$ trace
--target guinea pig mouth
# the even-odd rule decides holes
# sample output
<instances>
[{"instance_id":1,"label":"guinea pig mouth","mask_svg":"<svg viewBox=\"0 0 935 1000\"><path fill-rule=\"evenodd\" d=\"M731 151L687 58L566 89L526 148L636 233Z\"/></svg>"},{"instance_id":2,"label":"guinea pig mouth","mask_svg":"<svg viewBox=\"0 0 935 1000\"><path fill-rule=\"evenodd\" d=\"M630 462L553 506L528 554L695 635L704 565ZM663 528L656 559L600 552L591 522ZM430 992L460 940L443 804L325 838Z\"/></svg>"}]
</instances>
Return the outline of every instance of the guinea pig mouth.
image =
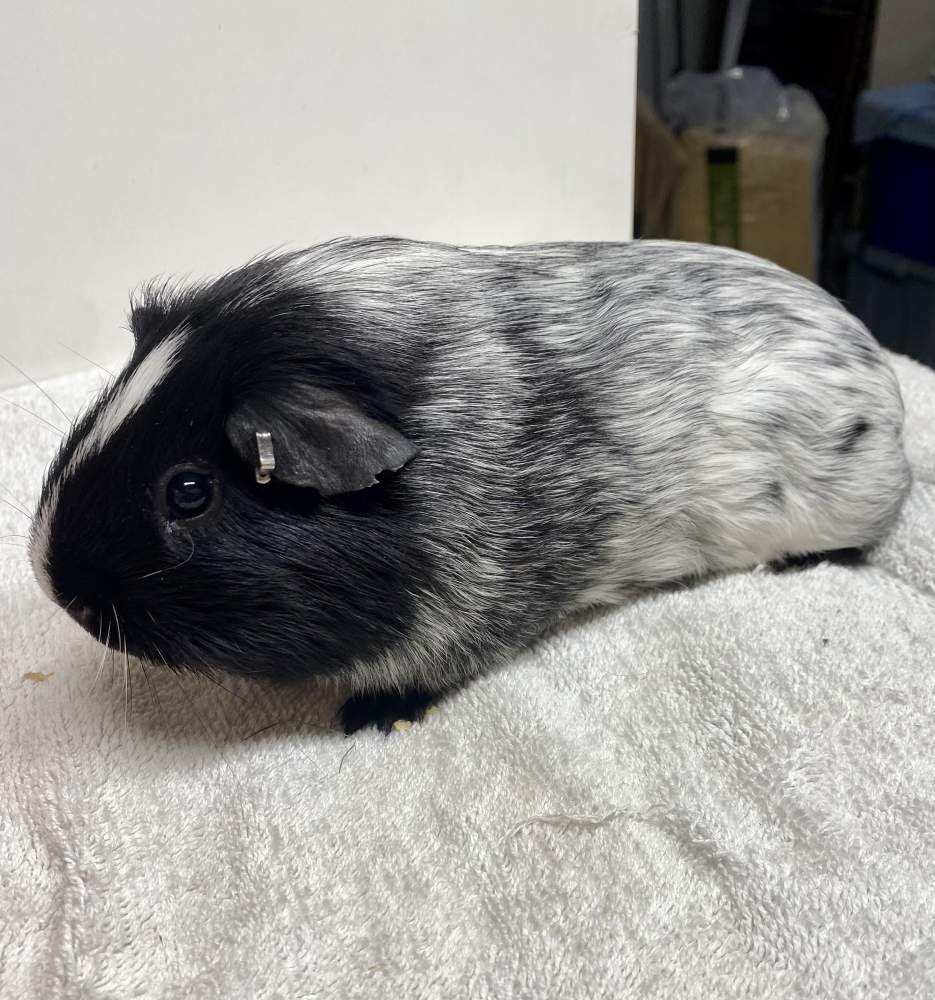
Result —
<instances>
[{"instance_id":1,"label":"guinea pig mouth","mask_svg":"<svg viewBox=\"0 0 935 1000\"><path fill-rule=\"evenodd\" d=\"M78 624L90 634L106 645L112 648L122 650L123 646L122 642L118 642L117 634L116 621L113 614L104 614L98 610L75 599L63 605L68 615Z\"/></svg>"},{"instance_id":2,"label":"guinea pig mouth","mask_svg":"<svg viewBox=\"0 0 935 1000\"><path fill-rule=\"evenodd\" d=\"M100 621L100 617L95 610L87 606L76 601L72 601L65 605L65 609L69 616L83 628L90 632L95 628Z\"/></svg>"},{"instance_id":3,"label":"guinea pig mouth","mask_svg":"<svg viewBox=\"0 0 935 1000\"><path fill-rule=\"evenodd\" d=\"M91 607L76 599L63 606L72 619L103 645L121 654L126 653L134 656L143 655L141 650L126 629L124 618L118 614L114 606L104 612Z\"/></svg>"}]
</instances>

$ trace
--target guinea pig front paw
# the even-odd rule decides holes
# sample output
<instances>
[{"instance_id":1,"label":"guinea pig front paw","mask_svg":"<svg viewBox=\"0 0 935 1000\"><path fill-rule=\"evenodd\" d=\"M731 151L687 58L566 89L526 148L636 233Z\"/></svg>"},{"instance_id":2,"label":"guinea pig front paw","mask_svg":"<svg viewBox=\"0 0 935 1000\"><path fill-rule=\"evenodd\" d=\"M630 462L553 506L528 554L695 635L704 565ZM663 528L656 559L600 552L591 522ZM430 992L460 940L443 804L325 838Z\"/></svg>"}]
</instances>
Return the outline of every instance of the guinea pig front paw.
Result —
<instances>
[{"instance_id":1,"label":"guinea pig front paw","mask_svg":"<svg viewBox=\"0 0 935 1000\"><path fill-rule=\"evenodd\" d=\"M374 726L388 736L398 721L410 723L420 721L437 696L414 687L403 692L383 692L372 694L357 694L350 698L339 710L339 720L346 735L350 735L368 726Z\"/></svg>"}]
</instances>

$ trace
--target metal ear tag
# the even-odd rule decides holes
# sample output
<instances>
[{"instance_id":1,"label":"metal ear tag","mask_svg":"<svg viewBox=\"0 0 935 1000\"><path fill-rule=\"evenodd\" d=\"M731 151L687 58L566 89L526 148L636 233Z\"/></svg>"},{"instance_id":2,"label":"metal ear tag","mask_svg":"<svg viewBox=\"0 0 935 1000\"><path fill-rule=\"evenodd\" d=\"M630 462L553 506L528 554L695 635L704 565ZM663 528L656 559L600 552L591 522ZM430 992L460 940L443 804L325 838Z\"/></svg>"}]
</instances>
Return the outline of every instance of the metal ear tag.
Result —
<instances>
[{"instance_id":1,"label":"metal ear tag","mask_svg":"<svg viewBox=\"0 0 935 1000\"><path fill-rule=\"evenodd\" d=\"M255 432L257 446L258 460L258 466L255 474L257 484L268 484L271 479L271 473L275 470L276 464L271 434L267 432Z\"/></svg>"}]
</instances>

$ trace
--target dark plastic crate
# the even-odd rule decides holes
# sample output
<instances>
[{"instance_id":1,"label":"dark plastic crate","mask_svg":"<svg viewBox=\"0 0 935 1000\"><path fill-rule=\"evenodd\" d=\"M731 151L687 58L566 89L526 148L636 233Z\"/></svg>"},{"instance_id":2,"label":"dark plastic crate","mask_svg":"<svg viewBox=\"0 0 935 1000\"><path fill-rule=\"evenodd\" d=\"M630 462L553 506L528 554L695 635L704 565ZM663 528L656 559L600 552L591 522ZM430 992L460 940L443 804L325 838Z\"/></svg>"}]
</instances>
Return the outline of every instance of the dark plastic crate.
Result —
<instances>
[{"instance_id":1,"label":"dark plastic crate","mask_svg":"<svg viewBox=\"0 0 935 1000\"><path fill-rule=\"evenodd\" d=\"M862 246L855 249L851 258L848 279L848 308L863 321L881 344L896 352L908 355L935 369L935 269L906 258L869 246Z\"/></svg>"},{"instance_id":2,"label":"dark plastic crate","mask_svg":"<svg viewBox=\"0 0 935 1000\"><path fill-rule=\"evenodd\" d=\"M869 195L866 210L866 232L868 244L935 267L935 148L885 137L872 143L870 153Z\"/></svg>"},{"instance_id":3,"label":"dark plastic crate","mask_svg":"<svg viewBox=\"0 0 935 1000\"><path fill-rule=\"evenodd\" d=\"M869 174L864 227L867 241L870 245L935 267L935 81L895 87L864 91L859 100L854 125L854 142L868 148Z\"/></svg>"}]
</instances>

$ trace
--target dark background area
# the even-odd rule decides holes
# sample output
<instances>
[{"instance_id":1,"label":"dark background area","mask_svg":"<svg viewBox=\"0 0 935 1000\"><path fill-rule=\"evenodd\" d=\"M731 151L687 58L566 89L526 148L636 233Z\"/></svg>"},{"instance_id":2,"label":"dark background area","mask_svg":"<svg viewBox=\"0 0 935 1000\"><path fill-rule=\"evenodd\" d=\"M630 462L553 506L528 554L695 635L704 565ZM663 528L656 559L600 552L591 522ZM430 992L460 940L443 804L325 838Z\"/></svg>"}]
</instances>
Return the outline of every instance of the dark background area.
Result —
<instances>
[{"instance_id":1,"label":"dark background area","mask_svg":"<svg viewBox=\"0 0 935 1000\"><path fill-rule=\"evenodd\" d=\"M640 0L639 93L662 114L666 82L682 71L713 73L733 65L769 68L782 84L796 84L811 93L828 121L814 221L819 260L813 277L866 321L881 342L935 366L935 264L924 232L935 233L935 188L935 88L932 92L931 142L928 146L929 122L913 132L913 142L884 134L868 142L855 143L855 125L862 100L886 87L912 87L935 81L935 1L924 0L751 0L749 5L721 0ZM736 63L724 59L733 27L736 37Z\"/></svg>"}]
</instances>

